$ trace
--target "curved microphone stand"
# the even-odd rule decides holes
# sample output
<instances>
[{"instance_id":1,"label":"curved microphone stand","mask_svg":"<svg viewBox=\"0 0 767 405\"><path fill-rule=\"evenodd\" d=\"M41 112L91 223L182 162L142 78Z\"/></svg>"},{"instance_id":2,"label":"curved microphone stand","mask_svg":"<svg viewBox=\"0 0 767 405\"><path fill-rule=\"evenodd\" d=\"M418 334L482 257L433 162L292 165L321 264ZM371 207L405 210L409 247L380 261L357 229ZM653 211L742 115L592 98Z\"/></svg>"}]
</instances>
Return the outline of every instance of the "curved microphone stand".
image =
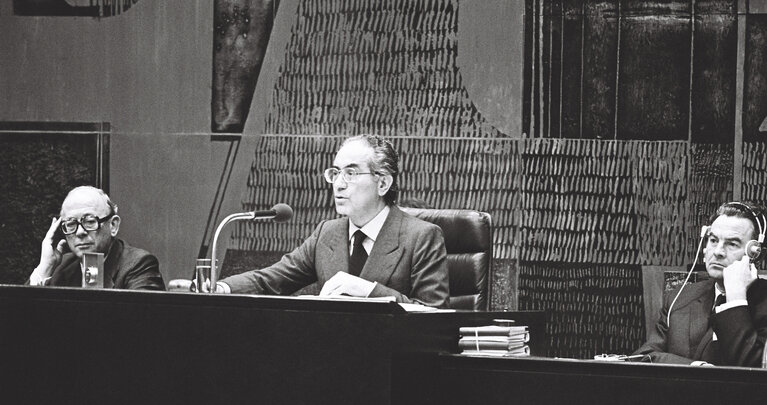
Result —
<instances>
[{"instance_id":1,"label":"curved microphone stand","mask_svg":"<svg viewBox=\"0 0 767 405\"><path fill-rule=\"evenodd\" d=\"M255 212L248 212L246 213L237 213L227 216L218 226L215 232L213 242L211 259L210 282L210 292L215 293L217 288L218 274L217 276L216 253L217 243L219 235L224 226L237 220L251 220L255 219ZM198 287L198 291L202 291L202 286Z\"/></svg>"},{"instance_id":2,"label":"curved microphone stand","mask_svg":"<svg viewBox=\"0 0 767 405\"><path fill-rule=\"evenodd\" d=\"M218 276L217 272L216 253L218 238L220 233L224 226L231 222L238 220L272 219L276 222L284 222L293 217L293 211L291 207L283 203L278 203L269 210L263 211L257 211L231 214L224 219L218 226L215 232L213 242L211 259L210 282L210 292L215 294L217 287ZM199 292L203 289L198 287Z\"/></svg>"}]
</instances>

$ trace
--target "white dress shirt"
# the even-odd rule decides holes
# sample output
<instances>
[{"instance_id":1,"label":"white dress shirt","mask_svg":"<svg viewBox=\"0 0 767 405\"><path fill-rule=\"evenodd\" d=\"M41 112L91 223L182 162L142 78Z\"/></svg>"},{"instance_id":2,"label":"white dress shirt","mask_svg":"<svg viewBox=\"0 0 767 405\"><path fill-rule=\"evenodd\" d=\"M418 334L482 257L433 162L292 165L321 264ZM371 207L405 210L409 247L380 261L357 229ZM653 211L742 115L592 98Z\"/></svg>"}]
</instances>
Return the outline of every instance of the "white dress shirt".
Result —
<instances>
[{"instance_id":1,"label":"white dress shirt","mask_svg":"<svg viewBox=\"0 0 767 405\"><path fill-rule=\"evenodd\" d=\"M363 247L368 255L369 255L386 219L390 211L390 207L387 205L371 220L360 228L355 225L349 220L349 235L348 239L350 243L354 234L357 230L360 230L367 236L362 243ZM353 248L350 244L350 256L352 253Z\"/></svg>"}]
</instances>

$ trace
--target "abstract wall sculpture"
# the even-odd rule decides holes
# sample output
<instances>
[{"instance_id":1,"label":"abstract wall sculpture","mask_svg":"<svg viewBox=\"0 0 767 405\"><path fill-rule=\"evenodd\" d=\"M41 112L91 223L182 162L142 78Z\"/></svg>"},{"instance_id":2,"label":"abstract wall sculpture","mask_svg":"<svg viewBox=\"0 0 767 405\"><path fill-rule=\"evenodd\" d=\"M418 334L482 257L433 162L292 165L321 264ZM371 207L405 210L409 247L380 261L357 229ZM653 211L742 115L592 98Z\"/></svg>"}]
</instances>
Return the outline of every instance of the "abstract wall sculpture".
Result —
<instances>
[{"instance_id":1,"label":"abstract wall sculpture","mask_svg":"<svg viewBox=\"0 0 767 405\"><path fill-rule=\"evenodd\" d=\"M211 109L212 113L211 131L241 133L246 121L272 29L274 16L277 10L279 0L214 0L213 72Z\"/></svg>"}]
</instances>

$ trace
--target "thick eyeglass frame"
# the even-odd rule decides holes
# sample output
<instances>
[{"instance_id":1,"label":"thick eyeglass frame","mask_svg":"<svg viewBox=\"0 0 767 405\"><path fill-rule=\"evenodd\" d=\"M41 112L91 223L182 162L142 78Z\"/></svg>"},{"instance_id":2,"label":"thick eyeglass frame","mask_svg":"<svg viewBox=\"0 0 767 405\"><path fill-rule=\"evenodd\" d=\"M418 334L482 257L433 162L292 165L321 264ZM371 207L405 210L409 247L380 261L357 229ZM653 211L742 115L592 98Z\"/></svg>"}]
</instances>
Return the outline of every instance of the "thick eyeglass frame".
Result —
<instances>
[{"instance_id":1,"label":"thick eyeglass frame","mask_svg":"<svg viewBox=\"0 0 767 405\"><path fill-rule=\"evenodd\" d=\"M60 227L61 230L64 235L68 235L76 233L78 225L88 232L93 231L100 229L101 225L102 224L111 218L116 214L112 213L102 218L99 218L94 215L90 215L90 214L82 216L80 219L76 219L72 218L61 222ZM96 220L95 228L92 224L86 226L85 221L91 221ZM67 231L67 225L75 224L71 231Z\"/></svg>"},{"instance_id":2,"label":"thick eyeglass frame","mask_svg":"<svg viewBox=\"0 0 767 405\"><path fill-rule=\"evenodd\" d=\"M327 183L333 184L337 179L339 174L346 183L352 183L356 182L356 176L359 175L369 174L370 175L380 176L380 173L376 172L358 172L357 169L349 167L343 169L339 169L331 167L327 169L323 172L323 176Z\"/></svg>"}]
</instances>

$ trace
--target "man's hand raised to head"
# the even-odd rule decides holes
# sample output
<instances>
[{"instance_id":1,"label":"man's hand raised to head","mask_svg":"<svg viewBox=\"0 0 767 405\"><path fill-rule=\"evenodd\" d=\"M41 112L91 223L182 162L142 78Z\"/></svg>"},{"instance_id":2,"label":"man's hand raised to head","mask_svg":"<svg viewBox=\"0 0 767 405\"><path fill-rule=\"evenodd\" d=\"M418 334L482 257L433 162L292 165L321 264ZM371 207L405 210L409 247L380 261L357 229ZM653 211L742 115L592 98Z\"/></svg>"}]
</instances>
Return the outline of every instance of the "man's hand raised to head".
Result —
<instances>
[{"instance_id":1,"label":"man's hand raised to head","mask_svg":"<svg viewBox=\"0 0 767 405\"><path fill-rule=\"evenodd\" d=\"M47 278L51 277L53 271L61 262L65 245L67 244L66 239L54 240L60 225L61 218L53 218L50 226L41 244L41 250L40 263L34 270L30 278L31 284L37 284L43 281Z\"/></svg>"},{"instance_id":2,"label":"man's hand raised to head","mask_svg":"<svg viewBox=\"0 0 767 405\"><path fill-rule=\"evenodd\" d=\"M746 292L749 286L756 280L757 276L755 267L750 264L748 256L744 255L742 259L735 262L723 269L723 281L728 302L736 300L746 300Z\"/></svg>"}]
</instances>

